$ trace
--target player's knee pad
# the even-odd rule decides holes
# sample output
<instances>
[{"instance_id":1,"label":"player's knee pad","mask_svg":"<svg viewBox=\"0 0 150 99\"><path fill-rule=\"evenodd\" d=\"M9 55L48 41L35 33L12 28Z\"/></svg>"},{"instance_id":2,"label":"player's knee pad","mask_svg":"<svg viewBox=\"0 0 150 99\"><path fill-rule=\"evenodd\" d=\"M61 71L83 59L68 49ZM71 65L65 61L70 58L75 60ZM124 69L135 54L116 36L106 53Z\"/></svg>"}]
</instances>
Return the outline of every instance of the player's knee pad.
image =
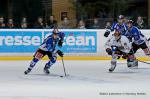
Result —
<instances>
[{"instance_id":1,"label":"player's knee pad","mask_svg":"<svg viewBox=\"0 0 150 99\"><path fill-rule=\"evenodd\" d=\"M128 54L127 65L130 69L131 68L133 67L133 68L138 66L138 62L135 57L134 54L130 54L129 56Z\"/></svg>"},{"instance_id":2,"label":"player's knee pad","mask_svg":"<svg viewBox=\"0 0 150 99\"><path fill-rule=\"evenodd\" d=\"M116 66L117 62L117 61L112 60L111 62L111 66Z\"/></svg>"},{"instance_id":3,"label":"player's knee pad","mask_svg":"<svg viewBox=\"0 0 150 99\"><path fill-rule=\"evenodd\" d=\"M30 63L30 67L34 67L35 65L39 60L35 58L33 58L33 59Z\"/></svg>"},{"instance_id":4,"label":"player's knee pad","mask_svg":"<svg viewBox=\"0 0 150 99\"><path fill-rule=\"evenodd\" d=\"M128 68L133 69L138 67L138 61L135 59L127 59L127 64Z\"/></svg>"},{"instance_id":5,"label":"player's knee pad","mask_svg":"<svg viewBox=\"0 0 150 99\"><path fill-rule=\"evenodd\" d=\"M55 56L54 56L49 60L54 64L56 61L57 57Z\"/></svg>"},{"instance_id":6,"label":"player's knee pad","mask_svg":"<svg viewBox=\"0 0 150 99\"><path fill-rule=\"evenodd\" d=\"M48 68L49 68L54 64L50 61L47 63L46 63L45 67Z\"/></svg>"},{"instance_id":7,"label":"player's knee pad","mask_svg":"<svg viewBox=\"0 0 150 99\"><path fill-rule=\"evenodd\" d=\"M56 61L57 57L55 56L56 57L52 57L48 63L46 65L49 69Z\"/></svg>"}]
</instances>

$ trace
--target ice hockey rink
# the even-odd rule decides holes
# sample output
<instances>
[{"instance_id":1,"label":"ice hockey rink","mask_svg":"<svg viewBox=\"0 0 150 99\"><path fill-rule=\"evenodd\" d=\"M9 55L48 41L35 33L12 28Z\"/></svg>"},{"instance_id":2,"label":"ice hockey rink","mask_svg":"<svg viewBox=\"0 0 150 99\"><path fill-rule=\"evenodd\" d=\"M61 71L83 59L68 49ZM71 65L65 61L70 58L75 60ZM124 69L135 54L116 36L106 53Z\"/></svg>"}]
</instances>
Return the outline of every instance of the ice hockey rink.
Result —
<instances>
[{"instance_id":1,"label":"ice hockey rink","mask_svg":"<svg viewBox=\"0 0 150 99\"><path fill-rule=\"evenodd\" d=\"M72 61L64 60L67 74L69 74L69 76L61 78L60 75L64 75L62 63L63 62L59 61L51 68L51 74L46 76L43 72L43 68L46 61L40 61L29 75L24 75L24 70L27 69L28 65L29 65L30 61L0 61L0 99L134 99L132 98L139 99L149 99L150 95L150 65L142 63L139 63L139 69L128 69L125 61L119 61L118 65L113 73L109 73L108 70L110 62L111 61L94 60L96 61Z\"/></svg>"}]
</instances>

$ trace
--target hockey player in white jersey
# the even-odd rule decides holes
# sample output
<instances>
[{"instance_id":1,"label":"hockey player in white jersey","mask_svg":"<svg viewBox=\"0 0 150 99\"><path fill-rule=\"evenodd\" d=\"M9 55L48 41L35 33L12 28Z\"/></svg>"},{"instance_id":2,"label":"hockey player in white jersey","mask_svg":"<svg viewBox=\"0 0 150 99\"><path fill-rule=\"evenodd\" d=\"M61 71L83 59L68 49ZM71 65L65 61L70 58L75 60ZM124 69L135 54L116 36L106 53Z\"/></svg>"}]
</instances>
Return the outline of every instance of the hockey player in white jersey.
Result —
<instances>
[{"instance_id":1,"label":"hockey player in white jersey","mask_svg":"<svg viewBox=\"0 0 150 99\"><path fill-rule=\"evenodd\" d=\"M119 59L121 57L125 59L128 58L126 59L130 59L135 58L131 56L134 56L133 53L130 53L131 48L131 44L126 36L121 35L121 32L119 31L115 31L114 35L108 39L105 45L106 51L108 54L109 55L113 56L112 57L111 64L111 69L110 67L109 72L113 72L115 68L117 63L117 59Z\"/></svg>"}]
</instances>

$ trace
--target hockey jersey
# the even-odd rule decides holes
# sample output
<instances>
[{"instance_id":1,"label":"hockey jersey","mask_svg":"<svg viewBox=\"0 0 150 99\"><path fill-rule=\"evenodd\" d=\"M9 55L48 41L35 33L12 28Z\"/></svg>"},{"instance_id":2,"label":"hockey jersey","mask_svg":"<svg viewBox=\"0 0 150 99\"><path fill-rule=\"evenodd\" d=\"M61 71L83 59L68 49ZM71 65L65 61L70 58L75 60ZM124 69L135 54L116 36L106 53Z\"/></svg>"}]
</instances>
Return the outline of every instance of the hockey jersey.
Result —
<instances>
[{"instance_id":1,"label":"hockey jersey","mask_svg":"<svg viewBox=\"0 0 150 99\"><path fill-rule=\"evenodd\" d=\"M121 26L119 23L114 23L111 28L110 30L112 31L116 30L120 31L122 35L126 35L127 30L127 26L124 22Z\"/></svg>"},{"instance_id":2,"label":"hockey jersey","mask_svg":"<svg viewBox=\"0 0 150 99\"><path fill-rule=\"evenodd\" d=\"M64 39L64 35L65 37L64 33L60 32L58 34L58 38L56 39L54 39L52 35L48 36L40 46L39 48L42 50L47 51L54 52L56 49L57 45L60 39L62 42Z\"/></svg>"},{"instance_id":3,"label":"hockey jersey","mask_svg":"<svg viewBox=\"0 0 150 99\"><path fill-rule=\"evenodd\" d=\"M141 43L145 42L146 38L145 37L137 27L133 26L132 26L130 30L128 30L127 37L133 42L138 45L143 44Z\"/></svg>"},{"instance_id":4,"label":"hockey jersey","mask_svg":"<svg viewBox=\"0 0 150 99\"><path fill-rule=\"evenodd\" d=\"M127 37L122 35L120 39L118 40L116 40L114 36L110 37L107 41L105 45L105 48L110 48L110 49L114 46L119 47L117 48L123 47L123 49L118 49L125 53L129 53L131 49L131 44L128 39Z\"/></svg>"}]
</instances>

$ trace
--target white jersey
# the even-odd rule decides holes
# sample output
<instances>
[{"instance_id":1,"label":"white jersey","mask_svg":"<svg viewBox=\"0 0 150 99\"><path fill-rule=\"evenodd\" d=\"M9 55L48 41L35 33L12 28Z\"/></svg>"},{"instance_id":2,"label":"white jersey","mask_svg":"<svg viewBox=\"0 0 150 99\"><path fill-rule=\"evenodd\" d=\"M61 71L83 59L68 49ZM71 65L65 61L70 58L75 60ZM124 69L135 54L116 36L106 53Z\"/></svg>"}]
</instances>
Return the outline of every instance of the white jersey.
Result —
<instances>
[{"instance_id":1,"label":"white jersey","mask_svg":"<svg viewBox=\"0 0 150 99\"><path fill-rule=\"evenodd\" d=\"M112 46L116 46L117 47L122 49L119 49L121 51L127 53L129 53L131 49L131 43L129 41L127 37L122 35L120 39L118 40L116 40L114 36L111 36L107 41L105 45L106 48L111 48ZM123 48L121 48L121 47L122 47Z\"/></svg>"}]
</instances>

